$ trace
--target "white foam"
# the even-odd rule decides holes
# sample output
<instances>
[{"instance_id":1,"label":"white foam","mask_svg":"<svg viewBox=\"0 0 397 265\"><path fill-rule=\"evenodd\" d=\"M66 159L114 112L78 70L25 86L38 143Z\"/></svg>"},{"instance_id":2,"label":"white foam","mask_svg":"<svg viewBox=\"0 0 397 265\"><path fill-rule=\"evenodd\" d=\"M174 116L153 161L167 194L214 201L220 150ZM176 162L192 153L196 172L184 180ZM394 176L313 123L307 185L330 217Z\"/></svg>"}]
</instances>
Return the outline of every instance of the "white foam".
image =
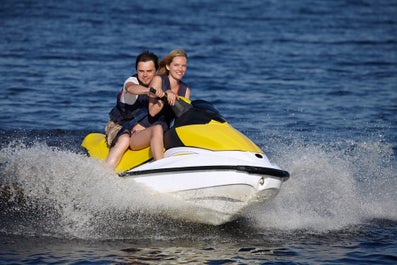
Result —
<instances>
[{"instance_id":1,"label":"white foam","mask_svg":"<svg viewBox=\"0 0 397 265\"><path fill-rule=\"evenodd\" d=\"M397 174L393 166L394 160L391 146L380 142L362 142L348 141L334 142L330 144L307 144L297 141L284 146L280 144L276 157L281 159L277 162L290 172L291 176L289 180L285 182L278 196L271 202L255 213L251 213L260 227L272 227L280 229L300 229L320 231L340 229L352 225L364 223L372 219L385 219L396 220L397 216L396 204L397 200Z\"/></svg>"},{"instance_id":2,"label":"white foam","mask_svg":"<svg viewBox=\"0 0 397 265\"><path fill-rule=\"evenodd\" d=\"M46 213L47 222L34 224L33 227L46 226L44 230L53 236L87 238L116 238L153 228L159 224L164 216L177 215L178 211L190 211L189 205L167 196L158 194L140 185L131 179L121 178L104 166L103 162L93 159L81 154L55 148L39 143L29 146L16 143L1 149L0 160L2 165L1 184L16 183L23 191L25 198L44 207L50 206L55 214ZM397 214L395 205L397 196L395 189L397 180L392 149L389 145L379 142L365 142L345 141L328 144L305 144L300 141L286 144L278 143L271 159L282 167L290 172L291 177L283 186L277 197L259 210L250 213L252 225L260 228L297 229L320 231L340 229L353 224L359 224L371 219L383 218L397 220ZM21 233L25 233L28 228L19 228Z\"/></svg>"}]
</instances>

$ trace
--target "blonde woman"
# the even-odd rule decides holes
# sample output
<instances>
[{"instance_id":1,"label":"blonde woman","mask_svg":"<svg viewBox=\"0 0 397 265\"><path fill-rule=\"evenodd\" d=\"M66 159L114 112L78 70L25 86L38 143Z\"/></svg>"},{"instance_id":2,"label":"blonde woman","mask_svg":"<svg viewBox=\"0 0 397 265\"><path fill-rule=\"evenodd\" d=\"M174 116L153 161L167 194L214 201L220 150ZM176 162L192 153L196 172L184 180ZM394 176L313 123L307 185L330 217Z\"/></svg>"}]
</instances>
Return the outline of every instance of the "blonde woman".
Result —
<instances>
[{"instance_id":1,"label":"blonde woman","mask_svg":"<svg viewBox=\"0 0 397 265\"><path fill-rule=\"evenodd\" d=\"M165 92L167 95L168 104L153 95L150 96L149 103L149 110L150 116L154 117L163 123L164 130L167 130L173 118L175 117L170 106L173 106L180 95L190 100L190 88L182 80L182 79L186 72L187 66L187 55L185 51L180 49L173 50L160 61L158 74L153 79L150 86L158 91L160 90Z\"/></svg>"}]
</instances>

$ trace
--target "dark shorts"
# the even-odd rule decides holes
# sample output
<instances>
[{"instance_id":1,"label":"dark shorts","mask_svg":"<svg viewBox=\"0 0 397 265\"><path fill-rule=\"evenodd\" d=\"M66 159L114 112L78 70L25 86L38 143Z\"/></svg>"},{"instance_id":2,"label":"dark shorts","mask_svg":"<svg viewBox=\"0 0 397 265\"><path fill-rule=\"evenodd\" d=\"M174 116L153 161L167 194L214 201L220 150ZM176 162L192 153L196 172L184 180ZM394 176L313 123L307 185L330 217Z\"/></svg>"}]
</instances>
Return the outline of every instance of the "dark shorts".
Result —
<instances>
[{"instance_id":1,"label":"dark shorts","mask_svg":"<svg viewBox=\"0 0 397 265\"><path fill-rule=\"evenodd\" d=\"M122 127L123 126L113 121L109 121L106 126L105 128L106 138L107 145L110 147L113 141ZM164 133L169 127L165 121L163 121L159 120L152 123L149 120L148 116L146 116L146 117L139 121L139 124L146 128L153 126L158 124L162 126Z\"/></svg>"}]
</instances>

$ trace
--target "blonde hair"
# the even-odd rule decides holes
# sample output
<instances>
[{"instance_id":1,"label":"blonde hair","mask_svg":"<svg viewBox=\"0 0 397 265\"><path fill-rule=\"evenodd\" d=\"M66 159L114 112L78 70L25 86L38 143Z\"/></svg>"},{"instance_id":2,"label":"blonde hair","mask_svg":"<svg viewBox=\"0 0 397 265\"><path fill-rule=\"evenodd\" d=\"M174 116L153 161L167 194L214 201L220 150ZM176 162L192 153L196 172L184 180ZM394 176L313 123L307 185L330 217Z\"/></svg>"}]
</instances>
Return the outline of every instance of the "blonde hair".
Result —
<instances>
[{"instance_id":1,"label":"blonde hair","mask_svg":"<svg viewBox=\"0 0 397 265\"><path fill-rule=\"evenodd\" d=\"M177 57L181 56L186 58L187 60L187 54L184 50L180 49L177 49L173 50L160 61L159 66L159 73L162 74L168 75L169 73L169 72L166 66L170 64L173 60L176 56Z\"/></svg>"}]
</instances>

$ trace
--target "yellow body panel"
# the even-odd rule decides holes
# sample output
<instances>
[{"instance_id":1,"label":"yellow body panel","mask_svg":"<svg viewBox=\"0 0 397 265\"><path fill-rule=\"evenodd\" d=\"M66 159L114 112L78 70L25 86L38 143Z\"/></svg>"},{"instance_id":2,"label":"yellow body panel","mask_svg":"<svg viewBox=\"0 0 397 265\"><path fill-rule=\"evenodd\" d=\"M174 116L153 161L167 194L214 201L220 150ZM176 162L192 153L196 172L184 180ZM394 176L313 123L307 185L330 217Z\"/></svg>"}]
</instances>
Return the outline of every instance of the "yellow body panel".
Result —
<instances>
[{"instance_id":1,"label":"yellow body panel","mask_svg":"<svg viewBox=\"0 0 397 265\"><path fill-rule=\"evenodd\" d=\"M202 148L213 150L223 150L227 151L234 150L262 153L262 150L247 137L232 127L226 122L221 123L213 120L207 124L197 124L176 128L177 133L185 146L195 147L196 146Z\"/></svg>"},{"instance_id":2,"label":"yellow body panel","mask_svg":"<svg viewBox=\"0 0 397 265\"><path fill-rule=\"evenodd\" d=\"M90 156L101 160L105 160L109 152L109 149L106 143L105 135L100 133L89 133L85 138L82 143L82 147L84 147L88 152ZM144 149L136 151L131 151L133 150L128 149L122 158L121 161L114 171L118 172L122 172L126 171L143 163L151 159L152 155L151 154L150 147Z\"/></svg>"}]
</instances>

